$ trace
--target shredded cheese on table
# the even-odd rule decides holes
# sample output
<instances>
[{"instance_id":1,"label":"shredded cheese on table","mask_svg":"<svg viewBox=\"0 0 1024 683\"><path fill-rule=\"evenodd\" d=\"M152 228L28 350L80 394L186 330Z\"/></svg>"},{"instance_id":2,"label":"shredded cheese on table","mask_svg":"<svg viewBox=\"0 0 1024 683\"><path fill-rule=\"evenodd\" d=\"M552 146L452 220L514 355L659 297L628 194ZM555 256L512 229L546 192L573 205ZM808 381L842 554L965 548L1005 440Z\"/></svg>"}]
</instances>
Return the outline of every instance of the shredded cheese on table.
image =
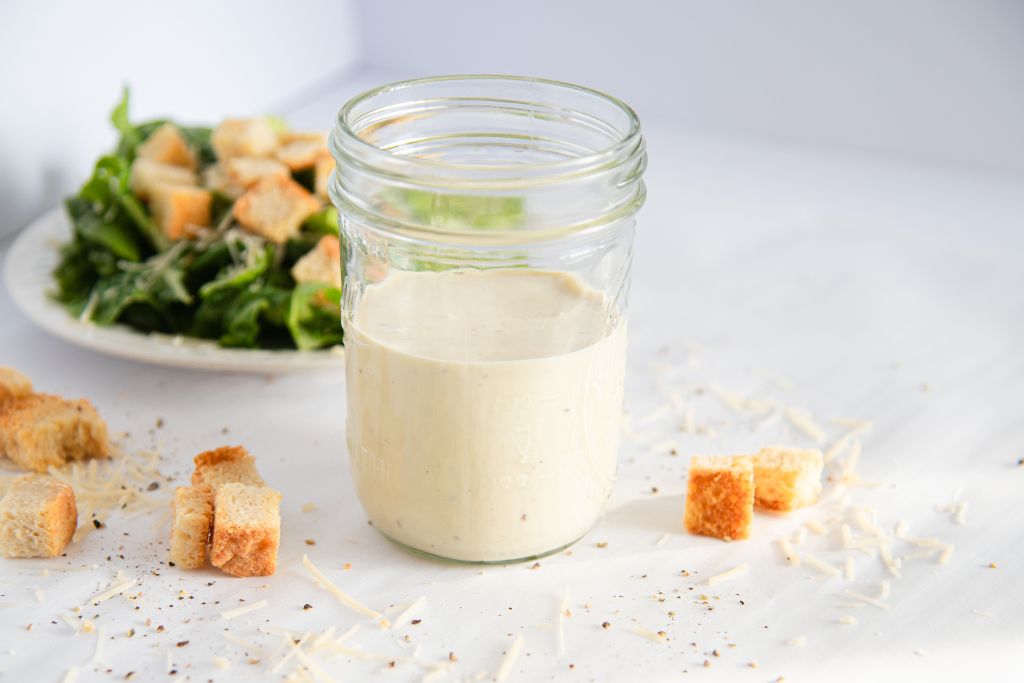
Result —
<instances>
[{"instance_id":1,"label":"shredded cheese on table","mask_svg":"<svg viewBox=\"0 0 1024 683\"><path fill-rule=\"evenodd\" d=\"M859 622L855 617L848 615L840 617L837 621L841 624L846 625L855 625Z\"/></svg>"},{"instance_id":2,"label":"shredded cheese on table","mask_svg":"<svg viewBox=\"0 0 1024 683\"><path fill-rule=\"evenodd\" d=\"M784 414L788 421L800 432L817 443L825 442L826 436L822 429L813 421L810 413L793 408L789 407L784 409Z\"/></svg>"},{"instance_id":3,"label":"shredded cheese on table","mask_svg":"<svg viewBox=\"0 0 1024 683\"><path fill-rule=\"evenodd\" d=\"M387 628L391 623L382 614L368 607L334 585L311 561L304 553L302 560L303 564L310 573L320 582L321 586L339 600L342 604L356 612L377 620L383 628Z\"/></svg>"},{"instance_id":4,"label":"shredded cheese on table","mask_svg":"<svg viewBox=\"0 0 1024 683\"><path fill-rule=\"evenodd\" d=\"M62 679L62 683L74 683L77 679L78 672L78 668L73 666L74 667L69 668Z\"/></svg>"},{"instance_id":5,"label":"shredded cheese on table","mask_svg":"<svg viewBox=\"0 0 1024 683\"><path fill-rule=\"evenodd\" d=\"M289 636L285 635L285 639L289 647L287 653L269 671L270 674L276 674L286 662L294 655L298 652L312 635L312 631L307 631L305 635L296 642L293 642Z\"/></svg>"},{"instance_id":6,"label":"shredded cheese on table","mask_svg":"<svg viewBox=\"0 0 1024 683\"><path fill-rule=\"evenodd\" d=\"M938 558L938 562L940 565L944 565L948 563L951 558L954 551L954 546L951 544L945 547L941 553Z\"/></svg>"},{"instance_id":7,"label":"shredded cheese on table","mask_svg":"<svg viewBox=\"0 0 1024 683\"><path fill-rule=\"evenodd\" d=\"M827 535L828 529L821 523L815 520L808 520L805 524L806 528L812 532L818 535Z\"/></svg>"},{"instance_id":8,"label":"shredded cheese on table","mask_svg":"<svg viewBox=\"0 0 1024 683\"><path fill-rule=\"evenodd\" d=\"M787 562L790 566L798 566L800 563L800 558L793 547L790 541L787 537L783 536L778 541Z\"/></svg>"},{"instance_id":9,"label":"shredded cheese on table","mask_svg":"<svg viewBox=\"0 0 1024 683\"><path fill-rule=\"evenodd\" d=\"M634 627L633 632L638 635L654 642L661 643L665 643L667 640L667 635L663 632L656 632L640 627Z\"/></svg>"},{"instance_id":10,"label":"shredded cheese on table","mask_svg":"<svg viewBox=\"0 0 1024 683\"><path fill-rule=\"evenodd\" d=\"M807 637L802 635L801 636L797 636L786 641L786 645L794 647L801 647L805 645L807 641Z\"/></svg>"},{"instance_id":11,"label":"shredded cheese on table","mask_svg":"<svg viewBox=\"0 0 1024 683\"><path fill-rule=\"evenodd\" d=\"M847 580L851 580L855 578L855 566L853 558L849 557L845 558L844 571L844 576Z\"/></svg>"},{"instance_id":12,"label":"shredded cheese on table","mask_svg":"<svg viewBox=\"0 0 1024 683\"><path fill-rule=\"evenodd\" d=\"M507 678L512 669L524 646L525 642L524 638L522 634L518 634L509 648L493 679L499 683Z\"/></svg>"},{"instance_id":13,"label":"shredded cheese on table","mask_svg":"<svg viewBox=\"0 0 1024 683\"><path fill-rule=\"evenodd\" d=\"M805 553L803 558L804 563L824 574L830 576L837 576L841 574L840 570L809 553Z\"/></svg>"},{"instance_id":14,"label":"shredded cheese on table","mask_svg":"<svg viewBox=\"0 0 1024 683\"><path fill-rule=\"evenodd\" d=\"M426 596L421 596L408 606L402 613L397 616L391 626L391 630L398 630L411 620L417 614L421 611L426 604Z\"/></svg>"},{"instance_id":15,"label":"shredded cheese on table","mask_svg":"<svg viewBox=\"0 0 1024 683\"><path fill-rule=\"evenodd\" d=\"M89 600L89 604L94 606L118 595L131 588L137 584L137 579L131 579L112 587L109 589L96 595Z\"/></svg>"},{"instance_id":16,"label":"shredded cheese on table","mask_svg":"<svg viewBox=\"0 0 1024 683\"><path fill-rule=\"evenodd\" d=\"M722 573L712 576L707 579L707 583L709 586L713 586L738 576L748 573L750 569L749 565L744 563Z\"/></svg>"},{"instance_id":17,"label":"shredded cheese on table","mask_svg":"<svg viewBox=\"0 0 1024 683\"><path fill-rule=\"evenodd\" d=\"M258 602L221 612L221 616L222 620L229 620L257 610L262 609L268 606L268 602L265 600L260 600Z\"/></svg>"},{"instance_id":18,"label":"shredded cheese on table","mask_svg":"<svg viewBox=\"0 0 1024 683\"><path fill-rule=\"evenodd\" d=\"M890 609L892 606L879 600L850 590L846 590L845 595L873 606L886 610Z\"/></svg>"}]
</instances>

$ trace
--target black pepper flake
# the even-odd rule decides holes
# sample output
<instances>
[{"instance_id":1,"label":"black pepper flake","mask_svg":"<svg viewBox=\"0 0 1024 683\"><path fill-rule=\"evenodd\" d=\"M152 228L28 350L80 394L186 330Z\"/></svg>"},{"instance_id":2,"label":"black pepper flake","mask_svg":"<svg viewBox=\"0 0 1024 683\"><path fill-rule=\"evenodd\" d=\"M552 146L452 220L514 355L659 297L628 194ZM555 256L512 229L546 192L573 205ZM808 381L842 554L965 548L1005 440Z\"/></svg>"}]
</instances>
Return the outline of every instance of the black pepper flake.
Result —
<instances>
[{"instance_id":1,"label":"black pepper flake","mask_svg":"<svg viewBox=\"0 0 1024 683\"><path fill-rule=\"evenodd\" d=\"M180 647L179 648L187 646L189 643L188 639L183 641L180 641L176 643L176 647Z\"/></svg>"},{"instance_id":2,"label":"black pepper flake","mask_svg":"<svg viewBox=\"0 0 1024 683\"><path fill-rule=\"evenodd\" d=\"M317 544L315 540L311 538L307 538L306 540L305 538L305 544L309 546L313 546Z\"/></svg>"},{"instance_id":3,"label":"black pepper flake","mask_svg":"<svg viewBox=\"0 0 1024 683\"><path fill-rule=\"evenodd\" d=\"M720 657L720 654L718 650L716 649L715 648L712 652L712 655L715 657Z\"/></svg>"},{"instance_id":4,"label":"black pepper flake","mask_svg":"<svg viewBox=\"0 0 1024 683\"><path fill-rule=\"evenodd\" d=\"M602 628L606 630L610 628L611 626L610 622L606 621L604 621L601 625Z\"/></svg>"},{"instance_id":5,"label":"black pepper flake","mask_svg":"<svg viewBox=\"0 0 1024 683\"><path fill-rule=\"evenodd\" d=\"M156 629L157 633L161 633L165 631L165 627L162 625L158 625Z\"/></svg>"},{"instance_id":6,"label":"black pepper flake","mask_svg":"<svg viewBox=\"0 0 1024 683\"><path fill-rule=\"evenodd\" d=\"M157 490L160 486L158 482L155 481L150 483L147 487L148 492L149 491L153 491Z\"/></svg>"},{"instance_id":7,"label":"black pepper flake","mask_svg":"<svg viewBox=\"0 0 1024 683\"><path fill-rule=\"evenodd\" d=\"M105 527L104 523L97 519L93 519L92 521L96 529L101 529Z\"/></svg>"},{"instance_id":8,"label":"black pepper flake","mask_svg":"<svg viewBox=\"0 0 1024 683\"><path fill-rule=\"evenodd\" d=\"M168 565L171 567L175 567L176 566L174 562L172 561L168 561Z\"/></svg>"},{"instance_id":9,"label":"black pepper flake","mask_svg":"<svg viewBox=\"0 0 1024 683\"><path fill-rule=\"evenodd\" d=\"M127 680L131 680L135 677L135 673L134 671L130 671L125 674L124 679Z\"/></svg>"},{"instance_id":10,"label":"black pepper flake","mask_svg":"<svg viewBox=\"0 0 1024 683\"><path fill-rule=\"evenodd\" d=\"M409 623L414 626L420 624L422 621L422 619L414 619Z\"/></svg>"},{"instance_id":11,"label":"black pepper flake","mask_svg":"<svg viewBox=\"0 0 1024 683\"><path fill-rule=\"evenodd\" d=\"M164 426L165 422L163 418L158 417L156 420L156 424L155 422L157 428L161 428Z\"/></svg>"},{"instance_id":12,"label":"black pepper flake","mask_svg":"<svg viewBox=\"0 0 1024 683\"><path fill-rule=\"evenodd\" d=\"M305 603L302 608L304 611L308 611L314 608L313 607L310 603Z\"/></svg>"},{"instance_id":13,"label":"black pepper flake","mask_svg":"<svg viewBox=\"0 0 1024 683\"><path fill-rule=\"evenodd\" d=\"M535 570L540 568L541 567L541 563L539 562L535 562L530 568L531 570Z\"/></svg>"}]
</instances>

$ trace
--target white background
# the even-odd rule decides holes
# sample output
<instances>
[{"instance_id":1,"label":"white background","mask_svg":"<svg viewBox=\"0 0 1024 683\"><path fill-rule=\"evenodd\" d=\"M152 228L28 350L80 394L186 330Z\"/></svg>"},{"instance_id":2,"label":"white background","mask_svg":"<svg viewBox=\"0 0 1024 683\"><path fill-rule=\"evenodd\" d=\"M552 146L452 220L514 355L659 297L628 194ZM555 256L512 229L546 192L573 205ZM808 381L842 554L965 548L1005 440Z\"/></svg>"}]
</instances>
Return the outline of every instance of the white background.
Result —
<instances>
[{"instance_id":1,"label":"white background","mask_svg":"<svg viewBox=\"0 0 1024 683\"><path fill-rule=\"evenodd\" d=\"M1024 639L1024 553L1021 548L1024 438L1024 181L1020 172L1020 6L1009 3L855 3L748 5L727 15L721 4L684 4L673 14L654 2L607 5L516 3L483 15L468 5L382 3L309 30L352 32L363 43L348 75L294 100L284 80L260 93L303 126L326 127L344 98L381 80L436 71L516 70L581 80L619 93L640 107L650 148L649 200L640 217L632 299L629 410L643 416L663 402L657 381L682 392L718 436L683 436L670 415L645 427L677 440L682 458L627 441L609 513L571 555L546 559L540 568L465 569L413 559L375 535L352 496L343 448L343 383L339 373L273 377L170 371L102 357L49 338L29 325L0 294L0 360L28 371L40 389L91 398L131 449L159 444L166 474L185 481L191 455L226 440L249 445L268 480L284 493L281 565L275 578L237 582L210 570L193 574L162 567L165 547L150 518L98 532L57 563L0 562L0 678L58 681L70 665L82 667L79 681L119 680L134 670L145 680L165 680L168 651L181 680L265 680L264 668L221 637L220 609L266 598L272 608L226 625L239 637L273 643L255 629L273 624L293 632L362 622L309 582L298 560L307 551L338 585L380 610L428 596L422 624L392 634L365 628L352 645L377 652L407 653L400 636L408 633L430 659L460 658L450 681L493 675L513 634L523 634L527 645L509 680L629 681L726 680L1012 680L1019 677ZM939 537L957 546L949 566L909 559L885 610L844 606L846 588L874 596L884 572L878 560L857 555L857 579L818 579L805 567L786 567L773 540L803 520L759 516L752 540L727 545L681 533L686 455L697 452L742 452L767 442L807 443L782 421L764 426L724 408L706 392L713 379L726 388L812 411L833 439L841 433L829 417L870 418L876 426L863 436L862 475L885 485L853 491L855 502L873 505L887 529L904 518L915 535ZM107 636L102 664L89 664L97 637L73 634L57 617L108 585L117 568L141 579L141 601L111 600L94 611ZM381 663L341 659L329 663L337 680L418 681L423 673L411 665L380 673ZM559 659L552 625L565 586L572 588L564 658ZM20 91L29 99L77 86L68 70L54 67L48 87ZM801 548L839 565L846 554L831 535ZM752 573L712 591L702 581L743 561ZM4 145L20 150L48 138L4 126ZM137 104L144 113L167 107L206 116L196 100ZM958 497L969 504L965 527L936 508ZM651 643L630 631L637 626L669 632L668 644ZM110 104L106 92L95 95L91 126ZM98 132L78 148L100 150L111 140ZM156 88L124 67L141 93ZM215 655L235 662L226 673L212 666ZM804 649L783 645L796 634L809 637ZM242 23L254 32L257 12L247 12ZM846 613L858 617L856 627L836 623ZM19 115L27 132L43 124ZM535 42L507 40L504 29ZM60 572L94 562L97 570ZM788 391L769 378L791 379ZM695 595L709 594L712 612ZM167 424L149 435L158 416Z\"/></svg>"}]
</instances>

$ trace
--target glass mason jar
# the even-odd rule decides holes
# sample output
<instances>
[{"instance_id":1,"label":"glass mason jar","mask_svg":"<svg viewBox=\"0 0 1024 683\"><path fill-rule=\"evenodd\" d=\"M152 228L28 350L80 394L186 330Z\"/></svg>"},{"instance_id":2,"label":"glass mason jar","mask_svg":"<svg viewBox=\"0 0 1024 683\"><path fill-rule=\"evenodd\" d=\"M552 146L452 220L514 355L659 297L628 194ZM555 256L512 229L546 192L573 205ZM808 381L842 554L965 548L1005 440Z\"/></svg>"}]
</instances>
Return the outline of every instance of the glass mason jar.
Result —
<instances>
[{"instance_id":1,"label":"glass mason jar","mask_svg":"<svg viewBox=\"0 0 1024 683\"><path fill-rule=\"evenodd\" d=\"M355 490L374 527L398 544L420 554L467 562L506 562L532 559L563 549L583 536L597 520L610 493L616 472L623 403L627 303L635 214L644 201L645 146L636 115L626 104L599 92L567 83L506 76L453 76L403 82L382 87L352 99L341 110L329 143L337 164L329 189L341 216L345 275L342 314L346 345L347 443Z\"/></svg>"}]
</instances>

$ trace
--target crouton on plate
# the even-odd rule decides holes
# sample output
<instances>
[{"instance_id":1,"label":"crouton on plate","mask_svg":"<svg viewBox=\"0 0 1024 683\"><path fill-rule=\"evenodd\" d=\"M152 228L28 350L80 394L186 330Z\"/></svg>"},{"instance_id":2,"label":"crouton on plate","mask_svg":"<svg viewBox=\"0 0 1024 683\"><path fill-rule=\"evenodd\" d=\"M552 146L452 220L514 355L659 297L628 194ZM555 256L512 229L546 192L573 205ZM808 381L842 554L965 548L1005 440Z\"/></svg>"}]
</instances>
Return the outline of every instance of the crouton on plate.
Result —
<instances>
[{"instance_id":1,"label":"crouton on plate","mask_svg":"<svg viewBox=\"0 0 1024 683\"><path fill-rule=\"evenodd\" d=\"M173 518L170 541L169 560L179 567L190 569L202 568L205 564L208 544L213 518L213 490L208 484L200 484L195 486L179 487L175 490L174 498L172 502Z\"/></svg>"},{"instance_id":2,"label":"crouton on plate","mask_svg":"<svg viewBox=\"0 0 1024 683\"><path fill-rule=\"evenodd\" d=\"M0 555L10 558L41 557L55 557L60 555L70 541L77 527L77 510L74 492L71 487L47 475L31 474L20 476L13 480L7 493L0 502Z\"/></svg>"},{"instance_id":3,"label":"crouton on plate","mask_svg":"<svg viewBox=\"0 0 1024 683\"><path fill-rule=\"evenodd\" d=\"M342 287L340 249L339 237L331 235L325 235L320 239L315 247L300 258L292 268L291 273L296 282L303 283L314 282L328 284L338 288Z\"/></svg>"},{"instance_id":4,"label":"crouton on plate","mask_svg":"<svg viewBox=\"0 0 1024 683\"><path fill-rule=\"evenodd\" d=\"M8 403L12 401L30 396L33 390L31 381L24 375L13 368L0 366L0 411Z\"/></svg>"},{"instance_id":5,"label":"crouton on plate","mask_svg":"<svg viewBox=\"0 0 1024 683\"><path fill-rule=\"evenodd\" d=\"M335 160L330 156L321 156L316 159L314 166L314 189L315 195L325 201L329 200L329 187L330 175L335 168Z\"/></svg>"},{"instance_id":6,"label":"crouton on plate","mask_svg":"<svg viewBox=\"0 0 1024 683\"><path fill-rule=\"evenodd\" d=\"M204 173L204 181L210 187L235 199L241 196L247 189L260 180L267 177L290 178L290 173L288 167L279 161L269 158L245 157L236 157L210 166Z\"/></svg>"},{"instance_id":7,"label":"crouton on plate","mask_svg":"<svg viewBox=\"0 0 1024 683\"><path fill-rule=\"evenodd\" d=\"M174 240L193 237L197 229L209 226L211 221L212 193L208 190L202 188L179 185L159 185L151 193L150 209L156 223L168 237Z\"/></svg>"},{"instance_id":8,"label":"crouton on plate","mask_svg":"<svg viewBox=\"0 0 1024 683\"><path fill-rule=\"evenodd\" d=\"M222 161L236 157L270 157L279 145L277 133L265 118L250 118L248 119L226 119L214 129L211 135L211 143L218 160Z\"/></svg>"},{"instance_id":9,"label":"crouton on plate","mask_svg":"<svg viewBox=\"0 0 1024 683\"><path fill-rule=\"evenodd\" d=\"M9 403L0 414L0 449L12 460L24 469L45 473L48 467L62 465L69 460L107 457L110 453L110 444L106 425L90 402L84 399L70 400L48 394L34 394Z\"/></svg>"},{"instance_id":10,"label":"crouton on plate","mask_svg":"<svg viewBox=\"0 0 1024 683\"><path fill-rule=\"evenodd\" d=\"M141 199L148 201L157 188L164 185L187 186L195 186L198 179L195 172L187 168L144 158L136 158L131 164L129 183L133 193Z\"/></svg>"},{"instance_id":11,"label":"crouton on plate","mask_svg":"<svg viewBox=\"0 0 1024 683\"><path fill-rule=\"evenodd\" d=\"M815 503L822 489L820 480L823 467L823 455L819 449L790 449L776 446L763 448L754 456L755 503L758 507L775 511L790 511Z\"/></svg>"},{"instance_id":12,"label":"crouton on plate","mask_svg":"<svg viewBox=\"0 0 1024 683\"><path fill-rule=\"evenodd\" d=\"M179 166L194 170L198 164L195 154L178 128L173 123L165 123L150 134L148 138L137 147L136 154L137 158L149 159L157 162Z\"/></svg>"},{"instance_id":13,"label":"crouton on plate","mask_svg":"<svg viewBox=\"0 0 1024 683\"><path fill-rule=\"evenodd\" d=\"M275 151L275 157L294 171L312 167L320 157L330 156L327 146L322 138L298 139L283 145Z\"/></svg>"},{"instance_id":14,"label":"crouton on plate","mask_svg":"<svg viewBox=\"0 0 1024 683\"><path fill-rule=\"evenodd\" d=\"M266 487L258 487L237 483L229 483L218 488L215 493L213 534L211 548L211 563L227 573L241 577L270 575L275 572L280 535L280 520L279 507L281 496L278 492Z\"/></svg>"},{"instance_id":15,"label":"crouton on plate","mask_svg":"<svg viewBox=\"0 0 1024 683\"><path fill-rule=\"evenodd\" d=\"M241 483L253 486L263 486L265 482L260 476L255 465L255 459L243 446L225 446L198 454L194 459L195 466L191 480L193 486L204 484L211 486L215 490L226 483Z\"/></svg>"},{"instance_id":16,"label":"crouton on plate","mask_svg":"<svg viewBox=\"0 0 1024 683\"><path fill-rule=\"evenodd\" d=\"M234 216L245 229L275 243L283 243L298 233L303 222L320 208L321 203L303 187L289 178L269 177L256 182L235 204L233 210Z\"/></svg>"},{"instance_id":17,"label":"crouton on plate","mask_svg":"<svg viewBox=\"0 0 1024 683\"><path fill-rule=\"evenodd\" d=\"M724 540L744 539L749 537L753 520L754 482L753 460L751 456L694 456L690 462L684 521L686 529L691 533L715 537Z\"/></svg>"}]
</instances>

